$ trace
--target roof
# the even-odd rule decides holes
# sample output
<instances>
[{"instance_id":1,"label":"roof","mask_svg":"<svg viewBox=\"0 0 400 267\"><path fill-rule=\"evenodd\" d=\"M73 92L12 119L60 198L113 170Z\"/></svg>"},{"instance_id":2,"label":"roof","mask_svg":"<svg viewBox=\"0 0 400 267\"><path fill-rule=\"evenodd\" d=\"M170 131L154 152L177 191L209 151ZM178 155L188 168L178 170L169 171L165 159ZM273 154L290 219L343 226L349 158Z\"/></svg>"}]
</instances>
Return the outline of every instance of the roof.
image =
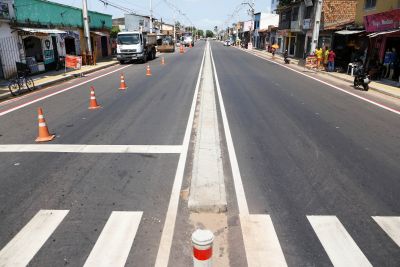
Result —
<instances>
[{"instance_id":1,"label":"roof","mask_svg":"<svg viewBox=\"0 0 400 267\"><path fill-rule=\"evenodd\" d=\"M59 3L50 1L48 0L35 0L38 1L48 3L54 5L60 6L73 9L78 10L83 10L80 8L72 6ZM110 14L108 14L95 11L88 10L88 12L100 14L100 15L113 16Z\"/></svg>"}]
</instances>

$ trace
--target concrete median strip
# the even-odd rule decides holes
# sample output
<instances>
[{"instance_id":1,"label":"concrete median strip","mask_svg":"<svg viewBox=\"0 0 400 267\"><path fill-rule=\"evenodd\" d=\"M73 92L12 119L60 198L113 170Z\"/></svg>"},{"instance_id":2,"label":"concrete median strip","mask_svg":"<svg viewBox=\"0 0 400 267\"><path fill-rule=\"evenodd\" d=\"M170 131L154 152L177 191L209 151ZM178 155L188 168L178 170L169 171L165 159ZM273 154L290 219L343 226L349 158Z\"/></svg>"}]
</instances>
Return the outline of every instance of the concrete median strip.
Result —
<instances>
[{"instance_id":1,"label":"concrete median strip","mask_svg":"<svg viewBox=\"0 0 400 267\"><path fill-rule=\"evenodd\" d=\"M200 99L198 121L198 126L196 130L196 138L194 148L193 166L190 193L188 204L191 211L199 212L203 211L210 212L223 212L227 210L227 205L220 145L220 139L218 127L217 110L215 94L213 74L211 60L209 44L207 44L203 73L202 74L202 82L200 86Z\"/></svg>"}]
</instances>

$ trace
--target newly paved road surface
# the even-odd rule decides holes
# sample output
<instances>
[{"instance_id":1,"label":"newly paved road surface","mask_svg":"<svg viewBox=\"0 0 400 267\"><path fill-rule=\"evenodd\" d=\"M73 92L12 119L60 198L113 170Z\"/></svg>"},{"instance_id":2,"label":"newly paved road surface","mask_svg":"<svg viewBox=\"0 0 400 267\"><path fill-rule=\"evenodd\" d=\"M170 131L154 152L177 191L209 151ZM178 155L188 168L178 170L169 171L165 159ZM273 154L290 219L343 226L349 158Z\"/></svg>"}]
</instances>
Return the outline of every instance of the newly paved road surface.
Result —
<instances>
[{"instance_id":1,"label":"newly paved road surface","mask_svg":"<svg viewBox=\"0 0 400 267\"><path fill-rule=\"evenodd\" d=\"M231 131L249 207L250 214L270 214L287 262L289 266L328 266L332 264L306 216L315 215L329 215L336 216L370 262L375 266L396 266L400 264L400 249L373 220L370 216L400 216L400 116L346 94L277 65L233 48L214 42L212 49Z\"/></svg>"},{"instance_id":2,"label":"newly paved road surface","mask_svg":"<svg viewBox=\"0 0 400 267\"><path fill-rule=\"evenodd\" d=\"M27 265L36 266L100 266L109 260L132 266L155 266L169 203L179 164L205 45L204 41L199 41L184 54L165 54L166 66L160 66L161 58L149 62L153 76L146 77L144 64L119 65L0 104L0 266ZM229 142L224 134L223 115L227 117L248 207L249 214L270 215L287 266L400 266L400 118L399 114L348 94L271 62L231 47L225 47L219 42L210 42L226 114L222 114L220 100L216 99L227 194L228 208L225 226L215 233L217 237L227 232L225 250L215 251L215 257L228 253L230 266L246 266L245 249L240 226L237 189L233 182L228 152ZM179 193L179 206L172 244L165 243L171 248L169 266L191 266L190 234L193 229L187 205L187 191ZM49 130L57 136L50 144L64 145L48 148L51 152L4 152L19 143L19 149L31 149L37 134L37 107L43 107ZM399 111L400 104L336 83L340 88ZM194 145L190 143L184 178L181 189L190 188L191 155ZM89 86L94 86L100 110L88 110ZM118 91L121 71L125 74L128 91ZM93 145L78 148L71 145Z\"/></svg>"}]
</instances>

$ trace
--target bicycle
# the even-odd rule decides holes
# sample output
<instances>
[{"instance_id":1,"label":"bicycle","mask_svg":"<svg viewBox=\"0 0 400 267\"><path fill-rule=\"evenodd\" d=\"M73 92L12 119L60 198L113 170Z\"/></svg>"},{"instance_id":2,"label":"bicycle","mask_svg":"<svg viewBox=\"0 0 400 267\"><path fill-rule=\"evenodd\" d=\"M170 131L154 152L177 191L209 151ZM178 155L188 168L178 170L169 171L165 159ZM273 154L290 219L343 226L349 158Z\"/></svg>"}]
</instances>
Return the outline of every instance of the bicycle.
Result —
<instances>
[{"instance_id":1,"label":"bicycle","mask_svg":"<svg viewBox=\"0 0 400 267\"><path fill-rule=\"evenodd\" d=\"M30 71L26 64L18 62L17 63L17 76L13 79L9 81L8 87L10 92L13 96L17 96L21 94L21 89L25 89L25 86L28 91L32 91L36 89L35 88L34 82L32 78L28 77L28 75Z\"/></svg>"}]
</instances>

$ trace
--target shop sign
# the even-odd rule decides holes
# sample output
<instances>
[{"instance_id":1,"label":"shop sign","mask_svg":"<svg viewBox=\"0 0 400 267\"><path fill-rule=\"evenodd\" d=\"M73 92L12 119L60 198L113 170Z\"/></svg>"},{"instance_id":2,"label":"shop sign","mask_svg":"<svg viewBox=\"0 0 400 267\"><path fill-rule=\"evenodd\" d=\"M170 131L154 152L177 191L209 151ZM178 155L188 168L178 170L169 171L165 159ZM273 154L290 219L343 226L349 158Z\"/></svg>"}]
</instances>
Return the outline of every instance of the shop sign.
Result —
<instances>
[{"instance_id":1,"label":"shop sign","mask_svg":"<svg viewBox=\"0 0 400 267\"><path fill-rule=\"evenodd\" d=\"M366 16L364 16L364 26L367 32L371 32L384 31L394 29L396 29L400 27L400 9L395 9L397 10L393 10Z\"/></svg>"},{"instance_id":2,"label":"shop sign","mask_svg":"<svg viewBox=\"0 0 400 267\"><path fill-rule=\"evenodd\" d=\"M8 3L6 3L2 2L1 4L0 2L0 19L10 19L9 8Z\"/></svg>"},{"instance_id":3,"label":"shop sign","mask_svg":"<svg viewBox=\"0 0 400 267\"><path fill-rule=\"evenodd\" d=\"M43 56L44 64L49 64L53 62L54 62L54 53L53 48L51 42L49 38L45 39L43 41L44 46L43 47Z\"/></svg>"},{"instance_id":4,"label":"shop sign","mask_svg":"<svg viewBox=\"0 0 400 267\"><path fill-rule=\"evenodd\" d=\"M290 31L286 29L284 30L279 30L277 31L278 35L283 36L288 36L290 32L288 32Z\"/></svg>"}]
</instances>

